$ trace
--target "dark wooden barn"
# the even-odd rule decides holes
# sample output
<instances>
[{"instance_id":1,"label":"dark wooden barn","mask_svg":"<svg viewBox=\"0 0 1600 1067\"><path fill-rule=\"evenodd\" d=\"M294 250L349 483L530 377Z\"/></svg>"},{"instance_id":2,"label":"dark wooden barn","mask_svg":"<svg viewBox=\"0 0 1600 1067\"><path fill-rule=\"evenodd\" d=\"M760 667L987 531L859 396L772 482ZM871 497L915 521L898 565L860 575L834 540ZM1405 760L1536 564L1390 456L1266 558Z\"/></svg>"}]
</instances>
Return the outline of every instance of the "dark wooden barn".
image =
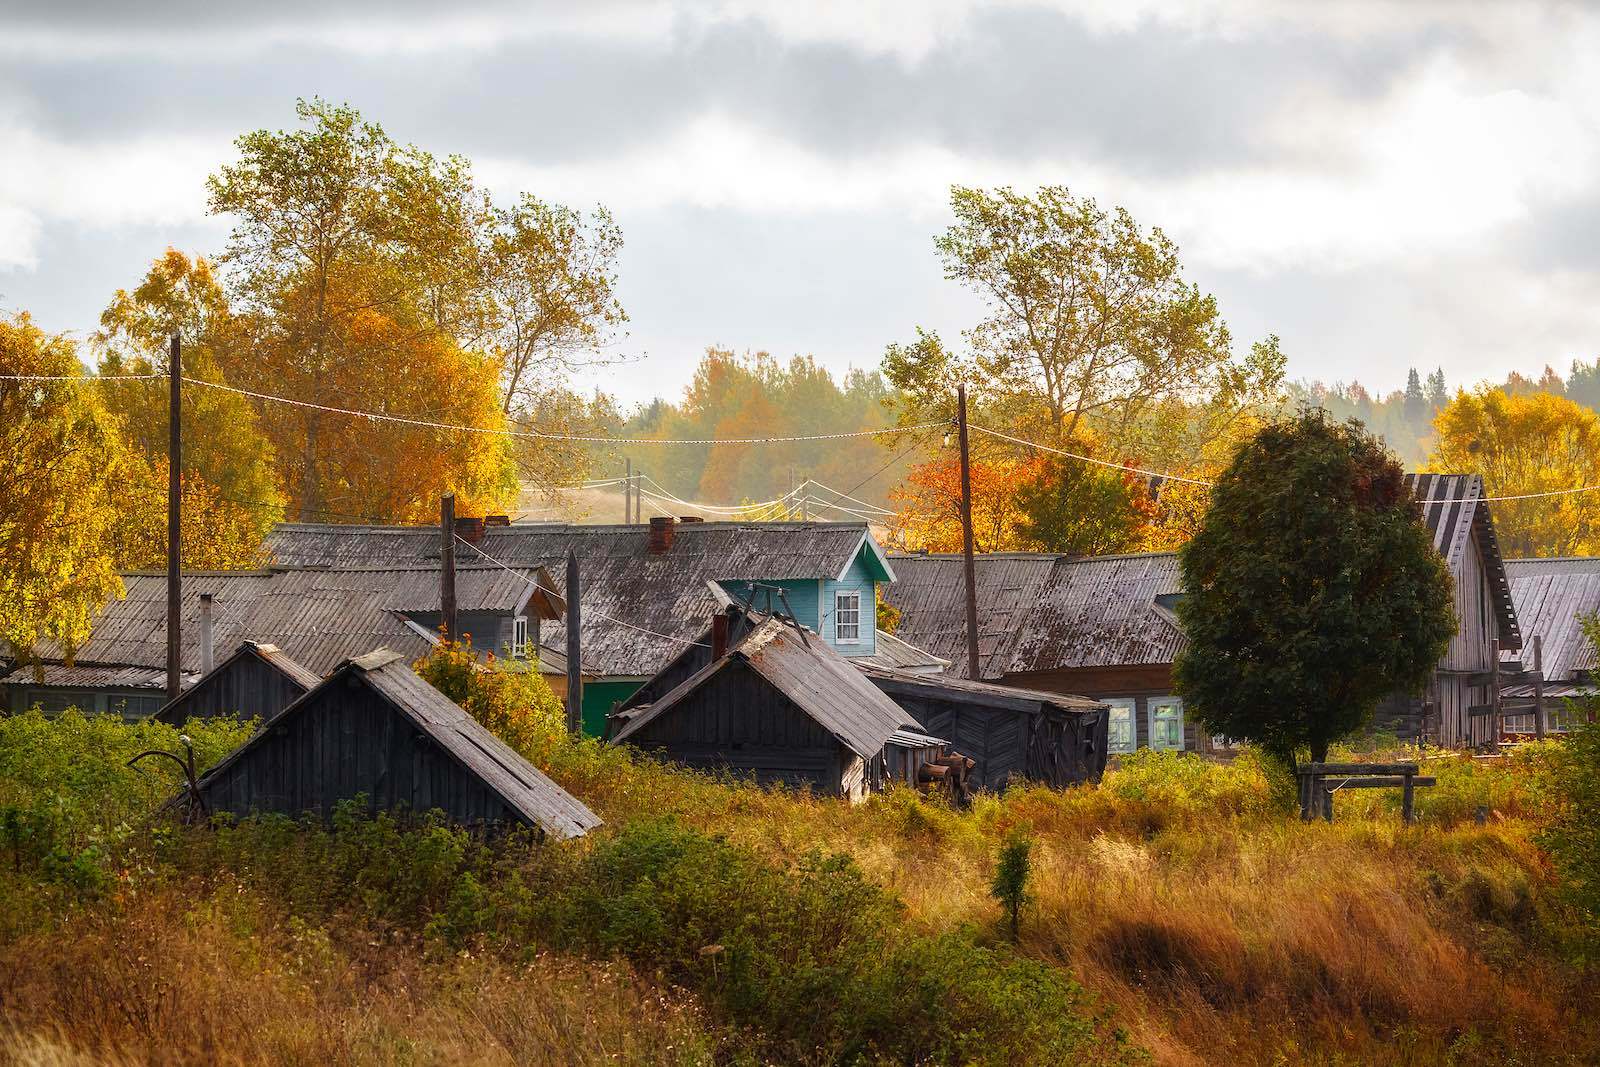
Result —
<instances>
[{"instance_id":1,"label":"dark wooden barn","mask_svg":"<svg viewBox=\"0 0 1600 1067\"><path fill-rule=\"evenodd\" d=\"M691 767L728 770L767 783L781 783L856 800L895 781L915 784L921 765L943 755L945 746L821 640L784 620L765 617L731 645L728 652L698 668L653 702L624 709L611 718L612 743L625 742Z\"/></svg>"},{"instance_id":2,"label":"dark wooden barn","mask_svg":"<svg viewBox=\"0 0 1600 1067\"><path fill-rule=\"evenodd\" d=\"M1107 704L1087 698L865 666L864 675L932 734L948 739L953 748L976 763L968 777L969 787L1000 790L1020 781L1031 781L1059 788L1084 781L1098 781L1107 765Z\"/></svg>"},{"instance_id":3,"label":"dark wooden barn","mask_svg":"<svg viewBox=\"0 0 1600 1067\"><path fill-rule=\"evenodd\" d=\"M178 726L192 718L207 719L222 716L270 719L322 682L319 675L298 663L273 644L244 641L230 656L158 712L155 719Z\"/></svg>"},{"instance_id":4,"label":"dark wooden barn","mask_svg":"<svg viewBox=\"0 0 1600 1067\"><path fill-rule=\"evenodd\" d=\"M470 826L524 825L560 839L582 835L601 823L594 814L407 667L401 654L382 649L343 663L326 680L279 713L246 743L201 777L198 788L208 810L242 816L265 811L297 816L310 811L329 819L337 802L365 795L371 810L443 811L453 822Z\"/></svg>"}]
</instances>

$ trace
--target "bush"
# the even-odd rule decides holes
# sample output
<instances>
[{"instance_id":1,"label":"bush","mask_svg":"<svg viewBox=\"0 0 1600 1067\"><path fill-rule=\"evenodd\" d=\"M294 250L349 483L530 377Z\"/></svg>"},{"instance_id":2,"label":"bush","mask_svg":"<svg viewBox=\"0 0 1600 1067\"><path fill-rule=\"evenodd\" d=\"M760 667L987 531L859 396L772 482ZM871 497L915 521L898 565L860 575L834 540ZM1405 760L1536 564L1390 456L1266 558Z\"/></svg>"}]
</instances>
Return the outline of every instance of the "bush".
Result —
<instances>
[{"instance_id":1,"label":"bush","mask_svg":"<svg viewBox=\"0 0 1600 1067\"><path fill-rule=\"evenodd\" d=\"M468 643L442 642L412 666L418 674L502 740L530 759L540 758L565 732L564 706L537 672L521 664L489 656L487 664L480 662Z\"/></svg>"},{"instance_id":2,"label":"bush","mask_svg":"<svg viewBox=\"0 0 1600 1067\"><path fill-rule=\"evenodd\" d=\"M1600 723L1585 722L1577 725L1568 736L1563 749L1553 761L1551 770L1557 805L1556 815L1538 837L1539 843L1549 851L1570 897L1600 932Z\"/></svg>"}]
</instances>

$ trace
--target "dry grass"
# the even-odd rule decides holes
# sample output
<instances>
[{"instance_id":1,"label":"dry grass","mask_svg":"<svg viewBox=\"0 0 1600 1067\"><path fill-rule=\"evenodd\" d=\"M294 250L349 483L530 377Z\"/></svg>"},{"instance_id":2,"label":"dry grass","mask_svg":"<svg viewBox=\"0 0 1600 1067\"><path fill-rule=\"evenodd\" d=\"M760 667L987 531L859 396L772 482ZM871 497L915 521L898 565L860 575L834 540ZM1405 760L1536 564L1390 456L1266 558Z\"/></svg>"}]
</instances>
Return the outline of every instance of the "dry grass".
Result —
<instances>
[{"instance_id":1,"label":"dry grass","mask_svg":"<svg viewBox=\"0 0 1600 1067\"><path fill-rule=\"evenodd\" d=\"M25 938L0 948L0 1063L36 1065L365 1064L385 1065L707 1063L714 1057L711 1043L688 1005L635 978L626 968L540 955L520 965L468 954L440 957L409 941L346 920L327 930L286 919L234 885L190 904L185 891L175 887L112 916L81 916L56 934Z\"/></svg>"}]
</instances>

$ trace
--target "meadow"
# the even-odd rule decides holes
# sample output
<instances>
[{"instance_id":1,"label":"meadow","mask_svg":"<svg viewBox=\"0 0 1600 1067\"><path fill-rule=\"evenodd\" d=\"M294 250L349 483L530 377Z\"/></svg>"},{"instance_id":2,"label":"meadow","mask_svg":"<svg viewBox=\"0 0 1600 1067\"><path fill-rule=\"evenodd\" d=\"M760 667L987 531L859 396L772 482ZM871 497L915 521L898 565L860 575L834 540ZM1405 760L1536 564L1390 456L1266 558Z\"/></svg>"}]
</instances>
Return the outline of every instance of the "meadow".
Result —
<instances>
[{"instance_id":1,"label":"meadow","mask_svg":"<svg viewBox=\"0 0 1600 1067\"><path fill-rule=\"evenodd\" d=\"M126 769L126 757L146 747L176 747L177 730L69 715L0 719L0 1061L32 1064L297 1063L459 1064L470 1063L1590 1063L1600 1057L1592 931L1562 892L1538 835L1558 803L1549 783L1554 742L1491 763L1454 755L1427 759L1440 785L1419 792L1417 825L1401 825L1397 798L1374 790L1343 800L1334 824L1303 824L1291 814L1289 783L1249 751L1232 763L1147 751L1121 760L1099 785L1060 791L1022 787L957 810L901 790L855 805L678 771L630 753L533 729L518 736L530 756L607 820L587 840L545 845L523 836L490 842L422 816L367 818L347 809L330 828L273 817L186 831L149 815L177 786L165 768ZM1033 841L1033 871L1015 945L989 887L998 850L1018 833ZM217 759L249 726L224 721L186 727L203 759Z\"/></svg>"}]
</instances>

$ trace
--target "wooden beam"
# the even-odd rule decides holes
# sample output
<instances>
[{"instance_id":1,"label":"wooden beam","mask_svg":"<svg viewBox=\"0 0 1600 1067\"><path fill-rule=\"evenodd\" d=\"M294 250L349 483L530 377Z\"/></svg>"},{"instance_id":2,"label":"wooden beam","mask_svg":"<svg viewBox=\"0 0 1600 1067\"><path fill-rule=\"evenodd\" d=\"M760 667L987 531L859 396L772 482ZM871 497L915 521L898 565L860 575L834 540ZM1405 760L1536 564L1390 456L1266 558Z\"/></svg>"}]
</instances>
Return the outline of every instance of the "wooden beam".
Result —
<instances>
[{"instance_id":1,"label":"wooden beam","mask_svg":"<svg viewBox=\"0 0 1600 1067\"><path fill-rule=\"evenodd\" d=\"M964 578L966 600L966 642L968 658L968 677L973 680L981 680L978 634L970 469L970 461L966 390L963 382L958 387L958 432L960 452L961 520L963 540Z\"/></svg>"},{"instance_id":2,"label":"wooden beam","mask_svg":"<svg viewBox=\"0 0 1600 1067\"><path fill-rule=\"evenodd\" d=\"M1417 774L1420 768L1415 763L1310 763L1301 773L1332 775L1394 775Z\"/></svg>"}]
</instances>

